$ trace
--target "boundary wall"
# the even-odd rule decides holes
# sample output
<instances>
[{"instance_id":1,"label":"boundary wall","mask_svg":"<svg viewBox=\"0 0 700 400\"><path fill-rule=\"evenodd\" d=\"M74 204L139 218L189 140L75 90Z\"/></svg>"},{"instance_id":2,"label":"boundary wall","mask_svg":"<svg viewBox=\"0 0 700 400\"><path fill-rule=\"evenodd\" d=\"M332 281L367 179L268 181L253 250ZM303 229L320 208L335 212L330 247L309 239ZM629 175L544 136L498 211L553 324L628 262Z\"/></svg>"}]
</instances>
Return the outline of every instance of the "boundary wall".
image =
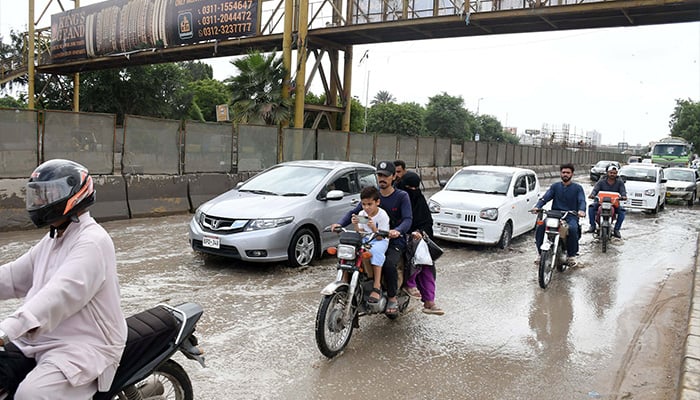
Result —
<instances>
[{"instance_id":1,"label":"boundary wall","mask_svg":"<svg viewBox=\"0 0 700 400\"><path fill-rule=\"evenodd\" d=\"M25 207L25 182L32 169L46 160L56 158L70 159L87 166L94 178L98 200L90 212L100 221L165 215L192 212L204 202L226 191L255 174L282 161L309 159L342 160L361 162L374 165L380 160L404 159L408 168L420 173L425 188L436 188L462 166L480 164L486 165L529 166L542 178L558 176L558 165L569 161L583 169L601 159L624 161L622 154L593 151L589 149L568 149L560 146L542 147L518 145L498 142L458 142L450 138L424 137L285 128L266 126L163 120L127 115L122 127L116 127L116 117L110 114L0 109L0 218L0 231L32 228Z\"/></svg>"}]
</instances>

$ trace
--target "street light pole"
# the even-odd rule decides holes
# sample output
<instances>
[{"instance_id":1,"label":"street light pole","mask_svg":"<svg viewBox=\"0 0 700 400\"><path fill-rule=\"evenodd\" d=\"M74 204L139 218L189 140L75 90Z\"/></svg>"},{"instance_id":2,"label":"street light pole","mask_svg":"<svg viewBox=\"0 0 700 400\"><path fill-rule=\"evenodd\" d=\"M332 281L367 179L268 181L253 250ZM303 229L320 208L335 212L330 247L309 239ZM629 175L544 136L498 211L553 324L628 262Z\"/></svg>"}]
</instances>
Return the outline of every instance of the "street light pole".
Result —
<instances>
[{"instance_id":1,"label":"street light pole","mask_svg":"<svg viewBox=\"0 0 700 400\"><path fill-rule=\"evenodd\" d=\"M476 114L478 117L479 113L480 105L480 101L484 99L485 98L481 97L479 99L478 97L477 103L477 107Z\"/></svg>"},{"instance_id":2,"label":"street light pole","mask_svg":"<svg viewBox=\"0 0 700 400\"><path fill-rule=\"evenodd\" d=\"M366 93L365 99L365 103L364 128L363 133L366 133L367 129L368 106L368 99L369 85L370 71L368 68L367 72Z\"/></svg>"}]
</instances>

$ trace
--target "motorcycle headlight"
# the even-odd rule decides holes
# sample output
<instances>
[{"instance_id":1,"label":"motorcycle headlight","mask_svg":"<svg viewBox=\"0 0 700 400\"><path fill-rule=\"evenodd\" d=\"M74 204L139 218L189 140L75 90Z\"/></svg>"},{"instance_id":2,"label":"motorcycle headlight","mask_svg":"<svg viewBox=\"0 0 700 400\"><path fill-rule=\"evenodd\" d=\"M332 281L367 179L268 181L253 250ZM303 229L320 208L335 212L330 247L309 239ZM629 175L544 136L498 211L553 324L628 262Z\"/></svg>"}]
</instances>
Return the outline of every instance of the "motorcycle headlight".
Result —
<instances>
[{"instance_id":1,"label":"motorcycle headlight","mask_svg":"<svg viewBox=\"0 0 700 400\"><path fill-rule=\"evenodd\" d=\"M339 259L348 260L354 260L355 258L355 247L350 245L339 244L337 251L337 256Z\"/></svg>"},{"instance_id":2,"label":"motorcycle headlight","mask_svg":"<svg viewBox=\"0 0 700 400\"><path fill-rule=\"evenodd\" d=\"M295 217L288 217L267 219L256 219L251 221L245 231L252 231L256 230L269 229L279 227L288 224L292 222Z\"/></svg>"},{"instance_id":3,"label":"motorcycle headlight","mask_svg":"<svg viewBox=\"0 0 700 400\"><path fill-rule=\"evenodd\" d=\"M603 202L602 205L602 209L606 210L610 210L612 208L612 204L611 203Z\"/></svg>"},{"instance_id":4,"label":"motorcycle headlight","mask_svg":"<svg viewBox=\"0 0 700 400\"><path fill-rule=\"evenodd\" d=\"M496 208L487 208L489 209L484 209L480 211L480 218L494 221L498 219L498 209Z\"/></svg>"},{"instance_id":5,"label":"motorcycle headlight","mask_svg":"<svg viewBox=\"0 0 700 400\"><path fill-rule=\"evenodd\" d=\"M646 189L644 192L645 195L650 196L655 196L656 194L655 189Z\"/></svg>"},{"instance_id":6,"label":"motorcycle headlight","mask_svg":"<svg viewBox=\"0 0 700 400\"><path fill-rule=\"evenodd\" d=\"M432 213L439 213L441 209L441 208L440 204L432 200L430 200L428 205L429 207L429 211Z\"/></svg>"},{"instance_id":7,"label":"motorcycle headlight","mask_svg":"<svg viewBox=\"0 0 700 400\"><path fill-rule=\"evenodd\" d=\"M559 224L559 219L555 218L547 218L546 221L546 227L551 228L558 228Z\"/></svg>"}]
</instances>

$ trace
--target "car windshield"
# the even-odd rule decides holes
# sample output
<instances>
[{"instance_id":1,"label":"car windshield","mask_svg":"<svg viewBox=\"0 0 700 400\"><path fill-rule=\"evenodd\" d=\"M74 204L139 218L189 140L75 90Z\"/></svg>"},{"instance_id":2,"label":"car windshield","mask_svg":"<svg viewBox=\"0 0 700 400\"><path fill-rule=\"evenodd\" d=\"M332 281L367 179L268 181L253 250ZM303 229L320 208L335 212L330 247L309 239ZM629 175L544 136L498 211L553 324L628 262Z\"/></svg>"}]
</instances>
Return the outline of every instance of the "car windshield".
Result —
<instances>
[{"instance_id":1,"label":"car windshield","mask_svg":"<svg viewBox=\"0 0 700 400\"><path fill-rule=\"evenodd\" d=\"M612 162L608 161L600 161L594 166L597 168L605 168Z\"/></svg>"},{"instance_id":2,"label":"car windshield","mask_svg":"<svg viewBox=\"0 0 700 400\"><path fill-rule=\"evenodd\" d=\"M693 171L679 170L667 169L665 172L665 177L670 180L675 180L693 182L695 181L695 174Z\"/></svg>"},{"instance_id":3,"label":"car windshield","mask_svg":"<svg viewBox=\"0 0 700 400\"><path fill-rule=\"evenodd\" d=\"M445 190L455 191L474 192L501 194L506 194L508 190L513 173L503 172L472 170L462 170L446 185Z\"/></svg>"},{"instance_id":4,"label":"car windshield","mask_svg":"<svg viewBox=\"0 0 700 400\"><path fill-rule=\"evenodd\" d=\"M309 166L287 165L282 165L264 172L254 177L239 188L240 192L250 192L262 194L280 195L282 196L291 194L298 195L307 195L314 189L331 170L324 168Z\"/></svg>"},{"instance_id":5,"label":"car windshield","mask_svg":"<svg viewBox=\"0 0 700 400\"><path fill-rule=\"evenodd\" d=\"M656 169L648 168L621 168L619 175L628 181L656 182Z\"/></svg>"}]
</instances>

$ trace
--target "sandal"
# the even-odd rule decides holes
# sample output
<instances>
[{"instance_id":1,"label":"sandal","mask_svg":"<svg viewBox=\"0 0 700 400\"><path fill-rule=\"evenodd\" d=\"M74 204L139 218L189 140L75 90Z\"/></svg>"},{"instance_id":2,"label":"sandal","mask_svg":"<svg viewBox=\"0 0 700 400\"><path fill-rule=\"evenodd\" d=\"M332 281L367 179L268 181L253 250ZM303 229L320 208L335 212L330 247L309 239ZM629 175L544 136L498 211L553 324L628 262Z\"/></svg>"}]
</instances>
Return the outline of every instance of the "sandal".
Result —
<instances>
[{"instance_id":1,"label":"sandal","mask_svg":"<svg viewBox=\"0 0 700 400\"><path fill-rule=\"evenodd\" d=\"M368 297L368 298L367 302L370 304L377 304L381 298L382 293L380 289L378 288L373 288L372 291ZM379 295L379 297L372 297L372 294L375 293Z\"/></svg>"},{"instance_id":2,"label":"sandal","mask_svg":"<svg viewBox=\"0 0 700 400\"><path fill-rule=\"evenodd\" d=\"M385 314L389 316L393 316L398 315L398 305L397 301L393 301L389 300L386 307Z\"/></svg>"},{"instance_id":3,"label":"sandal","mask_svg":"<svg viewBox=\"0 0 700 400\"><path fill-rule=\"evenodd\" d=\"M435 315L444 315L445 312L439 307L435 304L431 305L433 306L423 308L423 313Z\"/></svg>"},{"instance_id":4,"label":"sandal","mask_svg":"<svg viewBox=\"0 0 700 400\"><path fill-rule=\"evenodd\" d=\"M418 287L410 287L406 286L405 288L404 286L404 291L411 297L419 299L423 297L422 296L420 292L417 288Z\"/></svg>"}]
</instances>

